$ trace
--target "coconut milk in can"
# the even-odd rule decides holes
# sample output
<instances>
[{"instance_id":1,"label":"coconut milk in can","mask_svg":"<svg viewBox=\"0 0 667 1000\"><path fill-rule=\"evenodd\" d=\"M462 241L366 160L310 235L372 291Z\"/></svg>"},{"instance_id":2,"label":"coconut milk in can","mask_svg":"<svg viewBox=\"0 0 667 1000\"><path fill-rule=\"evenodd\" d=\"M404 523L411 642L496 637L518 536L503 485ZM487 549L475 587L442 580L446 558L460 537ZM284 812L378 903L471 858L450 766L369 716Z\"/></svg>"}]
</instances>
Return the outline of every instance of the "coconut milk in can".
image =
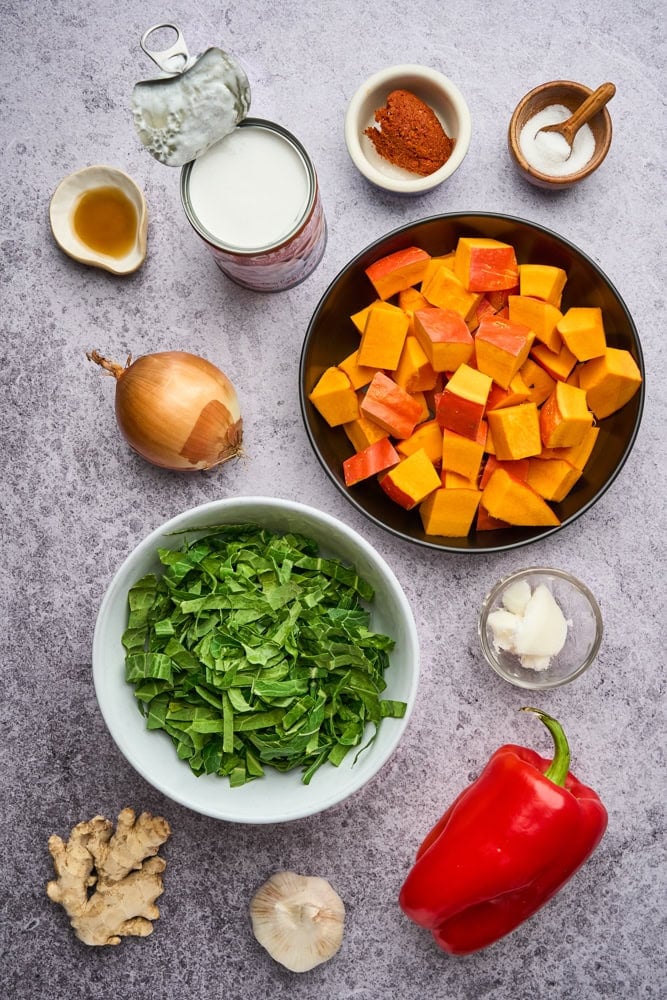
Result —
<instances>
[{"instance_id":1,"label":"coconut milk in can","mask_svg":"<svg viewBox=\"0 0 667 1000\"><path fill-rule=\"evenodd\" d=\"M198 158L183 167L181 175L181 197L186 214L192 226L209 248L221 270L236 283L258 291L277 291L292 287L309 276L321 260L326 245L326 226L315 169L304 148L292 134L279 125L262 119L246 118L231 132Z\"/></svg>"},{"instance_id":2,"label":"coconut milk in can","mask_svg":"<svg viewBox=\"0 0 667 1000\"><path fill-rule=\"evenodd\" d=\"M191 58L178 25L161 24L147 30L141 40L141 47L162 70L161 77L136 84L133 93L134 122L142 142L154 157L166 165L181 167L181 201L191 225L210 250L223 273L242 286L259 291L279 291L294 286L309 276L319 263L325 250L327 232L315 169L302 144L281 125L247 115L250 105L250 84L241 66L231 55L212 47L195 59ZM176 34L176 43L158 53L149 48L148 38L165 29Z\"/></svg>"}]
</instances>

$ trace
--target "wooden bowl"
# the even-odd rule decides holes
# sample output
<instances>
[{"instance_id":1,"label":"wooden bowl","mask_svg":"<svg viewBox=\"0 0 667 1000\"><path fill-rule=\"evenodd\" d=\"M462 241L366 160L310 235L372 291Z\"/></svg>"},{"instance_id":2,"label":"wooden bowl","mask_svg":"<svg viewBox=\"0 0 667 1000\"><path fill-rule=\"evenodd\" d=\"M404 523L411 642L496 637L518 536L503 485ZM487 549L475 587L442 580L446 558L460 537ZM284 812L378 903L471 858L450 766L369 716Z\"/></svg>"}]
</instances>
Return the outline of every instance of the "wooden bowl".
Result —
<instances>
[{"instance_id":1,"label":"wooden bowl","mask_svg":"<svg viewBox=\"0 0 667 1000\"><path fill-rule=\"evenodd\" d=\"M508 132L508 145L510 153L519 171L527 181L540 188L562 190L568 188L592 174L604 160L611 145L612 125L610 116L606 107L600 110L588 123L595 140L595 152L586 165L574 173L561 176L555 176L539 171L527 161L520 148L520 136L523 126L534 116L551 105L563 105L573 113L592 92L590 88L572 81L559 80L545 83L535 88L525 95L515 109L510 121Z\"/></svg>"}]
</instances>

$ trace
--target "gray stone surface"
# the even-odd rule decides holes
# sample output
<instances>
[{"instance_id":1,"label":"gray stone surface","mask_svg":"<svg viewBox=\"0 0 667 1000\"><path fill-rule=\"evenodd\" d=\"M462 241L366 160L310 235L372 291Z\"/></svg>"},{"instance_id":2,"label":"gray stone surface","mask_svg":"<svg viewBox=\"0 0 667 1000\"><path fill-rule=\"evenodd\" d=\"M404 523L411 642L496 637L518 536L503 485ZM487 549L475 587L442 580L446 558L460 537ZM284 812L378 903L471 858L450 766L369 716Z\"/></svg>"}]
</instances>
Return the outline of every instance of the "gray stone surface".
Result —
<instances>
[{"instance_id":1,"label":"gray stone surface","mask_svg":"<svg viewBox=\"0 0 667 1000\"><path fill-rule=\"evenodd\" d=\"M3 996L19 999L327 997L331 1000L604 998L635 1000L665 996L664 901L665 351L665 52L658 5L616 0L606 4L450 0L447 4L339 0L220 3L55 0L22 4L2 0L2 254L1 365L2 637L0 885ZM596 507L566 530L533 547L484 558L446 556L401 543L357 514L324 476L308 444L299 413L297 376L300 348L309 318L327 285L352 255L394 227L441 211L501 211L543 223L585 249L619 289L640 328L649 388L642 429L622 474ZM110 739L96 704L91 676L91 641L97 609L116 567L139 540L167 517L206 500L243 494L274 495L311 502L360 530L391 563L411 600L423 645L422 680L413 718L398 752L366 790L319 816L273 828L230 825L201 817L165 799L131 769ZM543 735L516 714L525 698L484 666L474 633L480 599L501 574L529 563L559 566L584 579L600 599L607 634L597 664L574 684L541 697L540 704L567 724L577 774L599 791L610 812L609 830L596 855L546 908L513 935L474 957L451 959L402 916L395 899L422 835L500 743L514 741L548 751ZM315 275L290 292L266 297L241 290L221 275L191 230L179 205L178 172L155 163L138 145L128 106L132 85L153 72L137 43L146 27L169 18L182 25L193 52L218 43L241 58L252 80L254 113L281 123L302 139L317 167L330 230L327 252ZM246 424L246 460L190 477L159 471L136 458L116 432L111 384L84 360L91 347L115 358L178 347L218 362L238 386ZM151 938L97 951L79 943L43 889L52 872L46 839L99 812L112 817L126 804L167 815L173 827L160 919ZM421 62L454 78L472 108L473 138L467 159L449 182L419 200L401 199L375 191L353 170L341 132L347 102L365 75L398 62ZM511 110L528 88L553 78L617 83L612 151L596 176L562 195L540 192L521 181L508 159L504 138ZM71 170L97 161L125 168L145 190L150 210L149 253L144 269L126 280L78 265L61 254L50 237L46 207L57 182ZM281 867L328 876L347 904L345 944L333 962L299 978L274 964L251 937L247 909L250 896L268 875Z\"/></svg>"}]
</instances>

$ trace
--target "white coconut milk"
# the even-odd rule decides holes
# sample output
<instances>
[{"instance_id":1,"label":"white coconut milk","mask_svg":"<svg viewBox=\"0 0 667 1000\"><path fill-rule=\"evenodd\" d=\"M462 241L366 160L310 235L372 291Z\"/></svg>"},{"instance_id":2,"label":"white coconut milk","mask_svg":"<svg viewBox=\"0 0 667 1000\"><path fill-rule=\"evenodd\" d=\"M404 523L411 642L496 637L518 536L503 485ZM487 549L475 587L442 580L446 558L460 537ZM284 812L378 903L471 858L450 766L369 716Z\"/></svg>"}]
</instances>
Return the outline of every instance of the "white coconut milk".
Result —
<instances>
[{"instance_id":1,"label":"white coconut milk","mask_svg":"<svg viewBox=\"0 0 667 1000\"><path fill-rule=\"evenodd\" d=\"M202 227L221 244L247 252L278 245L290 235L303 219L310 197L311 189L307 167L297 149L281 133L259 126L250 125L237 129L220 140L194 162L189 177L188 191L191 209Z\"/></svg>"}]
</instances>

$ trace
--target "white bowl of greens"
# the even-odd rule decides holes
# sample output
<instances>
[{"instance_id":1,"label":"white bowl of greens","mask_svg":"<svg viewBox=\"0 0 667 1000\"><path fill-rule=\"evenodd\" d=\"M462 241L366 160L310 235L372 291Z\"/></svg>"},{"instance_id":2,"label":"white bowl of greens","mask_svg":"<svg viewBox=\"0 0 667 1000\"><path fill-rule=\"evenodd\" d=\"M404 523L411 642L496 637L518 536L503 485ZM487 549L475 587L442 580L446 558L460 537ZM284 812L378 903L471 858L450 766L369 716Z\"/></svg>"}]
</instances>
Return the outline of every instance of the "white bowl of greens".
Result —
<instances>
[{"instance_id":1,"label":"white bowl of greens","mask_svg":"<svg viewBox=\"0 0 667 1000\"><path fill-rule=\"evenodd\" d=\"M130 764L151 784L172 799L200 813L235 823L277 823L315 814L338 803L367 784L398 746L414 703L419 673L418 637L410 606L391 568L365 539L337 519L303 504L273 498L249 497L214 501L181 513L156 529L134 549L116 573L101 604L93 641L93 674L98 703L112 737Z\"/></svg>"}]
</instances>

